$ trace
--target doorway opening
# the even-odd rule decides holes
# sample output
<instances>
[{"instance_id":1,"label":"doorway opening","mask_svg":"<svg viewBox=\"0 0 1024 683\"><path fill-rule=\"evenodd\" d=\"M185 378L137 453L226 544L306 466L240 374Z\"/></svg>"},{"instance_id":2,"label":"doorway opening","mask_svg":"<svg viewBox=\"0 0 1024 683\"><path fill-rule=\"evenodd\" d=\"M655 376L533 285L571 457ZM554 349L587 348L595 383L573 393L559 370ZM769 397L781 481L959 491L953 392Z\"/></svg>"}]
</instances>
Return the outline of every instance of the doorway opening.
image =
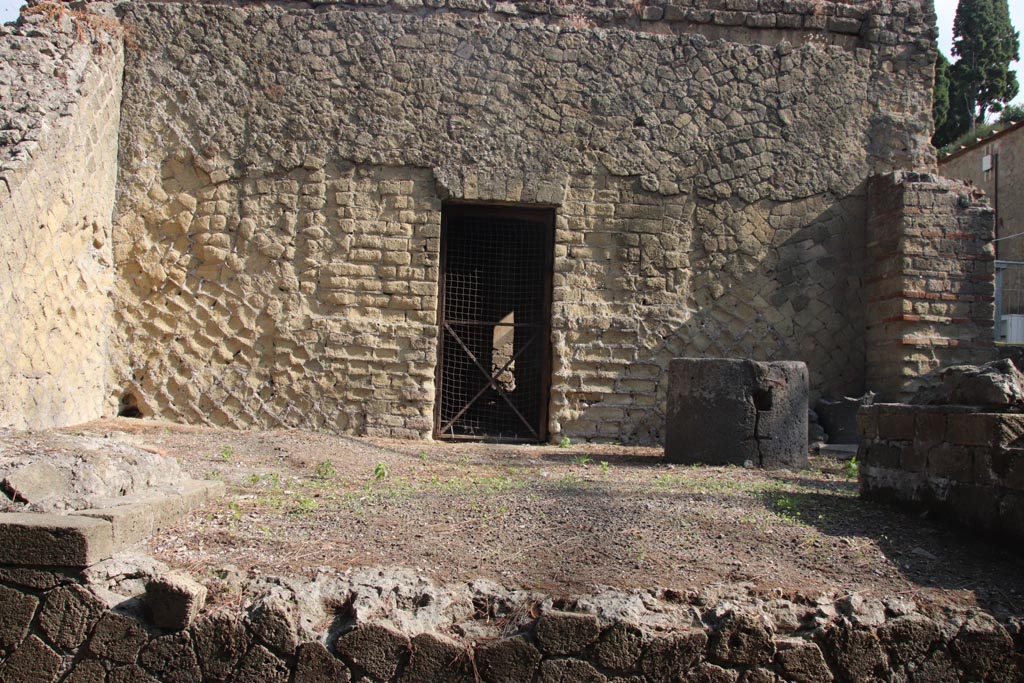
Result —
<instances>
[{"instance_id":1,"label":"doorway opening","mask_svg":"<svg viewBox=\"0 0 1024 683\"><path fill-rule=\"evenodd\" d=\"M446 204L442 210L439 362L434 437L438 439L488 440L518 442L543 442L547 440L547 414L550 385L550 329L553 258L554 210L480 205Z\"/></svg>"}]
</instances>

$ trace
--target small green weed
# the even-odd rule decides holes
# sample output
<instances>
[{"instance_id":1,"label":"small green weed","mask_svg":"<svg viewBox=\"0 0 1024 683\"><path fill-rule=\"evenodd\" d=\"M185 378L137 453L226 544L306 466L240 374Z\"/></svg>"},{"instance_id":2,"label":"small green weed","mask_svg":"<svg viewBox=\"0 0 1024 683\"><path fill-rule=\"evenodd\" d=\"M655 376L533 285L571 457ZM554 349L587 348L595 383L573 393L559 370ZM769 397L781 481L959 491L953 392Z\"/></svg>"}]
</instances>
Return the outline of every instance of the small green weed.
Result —
<instances>
[{"instance_id":1,"label":"small green weed","mask_svg":"<svg viewBox=\"0 0 1024 683\"><path fill-rule=\"evenodd\" d=\"M850 460L845 462L842 467L844 475L849 479L858 478L859 474L859 464L855 455Z\"/></svg>"},{"instance_id":2,"label":"small green weed","mask_svg":"<svg viewBox=\"0 0 1024 683\"><path fill-rule=\"evenodd\" d=\"M563 435L560 440L558 446L560 448L569 448L571 445L571 439L567 436Z\"/></svg>"},{"instance_id":3,"label":"small green weed","mask_svg":"<svg viewBox=\"0 0 1024 683\"><path fill-rule=\"evenodd\" d=\"M317 464L314 471L314 475L319 479L326 480L335 478L337 475L337 471L331 460L323 460Z\"/></svg>"},{"instance_id":4,"label":"small green weed","mask_svg":"<svg viewBox=\"0 0 1024 683\"><path fill-rule=\"evenodd\" d=\"M373 471L373 479L376 481L380 481L390 476L390 468L388 464L384 462L379 462L375 467Z\"/></svg>"},{"instance_id":5,"label":"small green weed","mask_svg":"<svg viewBox=\"0 0 1024 683\"><path fill-rule=\"evenodd\" d=\"M224 446L220 452L220 459L224 462L230 462L234 455L233 449L229 446Z\"/></svg>"},{"instance_id":6,"label":"small green weed","mask_svg":"<svg viewBox=\"0 0 1024 683\"><path fill-rule=\"evenodd\" d=\"M606 461L600 461L600 469L603 474L608 474L611 468L610 464Z\"/></svg>"},{"instance_id":7,"label":"small green weed","mask_svg":"<svg viewBox=\"0 0 1024 683\"><path fill-rule=\"evenodd\" d=\"M573 464L585 466L592 462L592 458L586 454L579 455L573 456L572 460Z\"/></svg>"},{"instance_id":8,"label":"small green weed","mask_svg":"<svg viewBox=\"0 0 1024 683\"><path fill-rule=\"evenodd\" d=\"M299 496L288 511L289 514L296 515L305 515L316 511L319 506L316 500L308 496Z\"/></svg>"}]
</instances>

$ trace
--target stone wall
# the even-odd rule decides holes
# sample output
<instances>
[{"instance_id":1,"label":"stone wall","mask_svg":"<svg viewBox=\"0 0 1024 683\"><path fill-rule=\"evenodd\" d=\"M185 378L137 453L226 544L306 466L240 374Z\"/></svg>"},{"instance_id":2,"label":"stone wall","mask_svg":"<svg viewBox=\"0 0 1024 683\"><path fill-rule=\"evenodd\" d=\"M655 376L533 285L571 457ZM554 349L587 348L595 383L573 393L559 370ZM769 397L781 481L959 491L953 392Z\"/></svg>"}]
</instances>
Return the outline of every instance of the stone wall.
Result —
<instances>
[{"instance_id":1,"label":"stone wall","mask_svg":"<svg viewBox=\"0 0 1024 683\"><path fill-rule=\"evenodd\" d=\"M321 572L310 583L269 577L249 582L227 571L207 587L144 558L78 556L62 551L72 567L0 564L0 681L24 683L180 683L198 681L244 683L343 683L350 680L422 683L487 683L581 681L592 683L666 683L683 680L716 683L802 683L905 680L927 683L982 680L994 683L1020 681L1024 657L1018 620L1003 624L982 610L951 607L940 609L919 608L906 597L760 598L719 588L689 595L665 589L559 598L501 587L488 581L441 586L402 570L364 570L343 574ZM203 608L208 596L216 603Z\"/></svg>"},{"instance_id":2,"label":"stone wall","mask_svg":"<svg viewBox=\"0 0 1024 683\"><path fill-rule=\"evenodd\" d=\"M121 94L122 54L119 36L113 39L102 22L85 24L62 12L58 21L39 13L17 25L0 28L0 235L0 427L35 428L72 424L100 416L108 396L108 345L112 313L109 295L113 285L111 225L117 169L116 160Z\"/></svg>"},{"instance_id":3,"label":"stone wall","mask_svg":"<svg viewBox=\"0 0 1024 683\"><path fill-rule=\"evenodd\" d=\"M918 406L899 404L877 404L861 408L858 418L863 441L858 452L862 496L876 499L894 501L929 510L954 520L973 530L1024 539L1024 448L1020 447L1024 429L1024 415L1012 413L988 413L962 406Z\"/></svg>"},{"instance_id":4,"label":"stone wall","mask_svg":"<svg viewBox=\"0 0 1024 683\"><path fill-rule=\"evenodd\" d=\"M933 36L931 3L730 2L668 5L431 2L274 4L126 3L125 18L139 47L128 54L121 134L121 180L114 239L118 320L113 358L119 391L132 395L144 414L239 427L312 426L363 434L422 438L432 431L437 337L439 219L445 200L556 207L550 433L650 442L662 439L668 359L681 356L733 356L806 361L814 394L858 394L865 387L863 271L866 179L873 173L935 164L928 143Z\"/></svg>"},{"instance_id":5,"label":"stone wall","mask_svg":"<svg viewBox=\"0 0 1024 683\"><path fill-rule=\"evenodd\" d=\"M867 386L886 401L906 400L916 392L922 377L937 367L956 364L981 364L996 357L991 329L994 323L994 227L992 211L981 194L968 185L929 174L899 173L874 178L869 189L871 211L868 218L866 292L868 305L866 326Z\"/></svg>"}]
</instances>

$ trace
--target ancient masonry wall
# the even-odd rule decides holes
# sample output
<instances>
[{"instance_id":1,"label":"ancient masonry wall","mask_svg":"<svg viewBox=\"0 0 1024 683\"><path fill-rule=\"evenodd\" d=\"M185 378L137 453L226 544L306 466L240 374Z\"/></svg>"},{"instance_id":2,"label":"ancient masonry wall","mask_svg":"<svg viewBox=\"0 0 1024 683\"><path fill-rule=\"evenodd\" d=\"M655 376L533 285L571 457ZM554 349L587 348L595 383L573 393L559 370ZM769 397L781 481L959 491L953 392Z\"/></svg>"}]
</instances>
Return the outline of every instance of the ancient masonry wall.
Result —
<instances>
[{"instance_id":1,"label":"ancient masonry wall","mask_svg":"<svg viewBox=\"0 0 1024 683\"><path fill-rule=\"evenodd\" d=\"M1024 450L1021 439L1024 435L1024 415L1008 413L988 413L961 406L923 406L900 404L878 404L860 409L858 421L863 440L859 450L861 492L864 497L900 503L931 511L960 523L973 531L1024 540Z\"/></svg>"},{"instance_id":2,"label":"ancient masonry wall","mask_svg":"<svg viewBox=\"0 0 1024 683\"><path fill-rule=\"evenodd\" d=\"M119 202L114 236L118 281L114 362L117 390L136 396L144 414L237 427L310 426L371 435L423 437L431 431L435 385L439 224L444 200L553 206L556 210L550 433L654 443L662 438L668 359L681 356L729 356L806 361L814 394L858 393L865 380L863 272L866 180L872 173L933 166L928 117L934 45L930 2L876 2L853 5L752 0L633 7L632 3L558 5L454 0L382 3L253 4L242 8L200 3L126 3L125 18L139 47L128 54L121 135Z\"/></svg>"},{"instance_id":3,"label":"ancient masonry wall","mask_svg":"<svg viewBox=\"0 0 1024 683\"><path fill-rule=\"evenodd\" d=\"M38 13L17 27L0 27L0 206L0 427L39 428L77 423L100 416L108 395L108 344L112 312L109 295L113 285L111 225L117 169L116 156L120 112L122 61L121 41L94 27L77 24L67 14L58 23Z\"/></svg>"},{"instance_id":4,"label":"ancient masonry wall","mask_svg":"<svg viewBox=\"0 0 1024 683\"><path fill-rule=\"evenodd\" d=\"M18 530L7 524L2 536L30 542L35 559L5 551L0 580L0 680L23 683L147 683L196 681L246 683L346 683L350 681L437 683L587 682L666 683L683 680L722 683L815 683L831 681L907 680L927 683L983 680L992 683L1021 681L1024 647L1019 619L1001 623L981 609L921 609L905 597L767 598L712 589L703 594L684 594L666 589L559 598L504 588L487 581L441 586L401 570L366 570L343 574L322 572L310 583L269 577L251 582L227 572L208 589L183 573L99 552L99 546L110 547L110 532L99 519L34 515L33 523ZM219 604L203 608L212 588ZM23 565L47 556L50 566Z\"/></svg>"},{"instance_id":5,"label":"ancient masonry wall","mask_svg":"<svg viewBox=\"0 0 1024 683\"><path fill-rule=\"evenodd\" d=\"M887 401L907 400L915 393L923 376L936 367L960 363L985 363L995 356L993 337L994 305L994 222L992 209L973 187L930 174L901 173L876 177L870 184L867 247L867 385Z\"/></svg>"}]
</instances>

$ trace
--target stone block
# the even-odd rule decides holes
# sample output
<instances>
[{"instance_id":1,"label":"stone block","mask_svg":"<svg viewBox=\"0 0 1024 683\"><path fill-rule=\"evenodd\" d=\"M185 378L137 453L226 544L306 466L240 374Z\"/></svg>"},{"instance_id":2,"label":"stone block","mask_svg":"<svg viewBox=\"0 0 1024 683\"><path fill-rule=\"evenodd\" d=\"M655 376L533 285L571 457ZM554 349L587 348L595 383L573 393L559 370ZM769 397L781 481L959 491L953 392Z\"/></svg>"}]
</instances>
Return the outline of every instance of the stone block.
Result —
<instances>
[{"instance_id":1,"label":"stone block","mask_svg":"<svg viewBox=\"0 0 1024 683\"><path fill-rule=\"evenodd\" d=\"M940 633L938 625L926 616L915 614L910 614L889 620L878 629L878 637L893 663L902 666L910 665L917 667L923 662L934 645L939 641Z\"/></svg>"},{"instance_id":2,"label":"stone block","mask_svg":"<svg viewBox=\"0 0 1024 683\"><path fill-rule=\"evenodd\" d=\"M995 445L998 439L1000 430L998 416L987 413L955 413L949 415L947 419L947 440L951 443L959 445L978 446Z\"/></svg>"},{"instance_id":3,"label":"stone block","mask_svg":"<svg viewBox=\"0 0 1024 683\"><path fill-rule=\"evenodd\" d=\"M138 655L142 648L149 640L149 634L144 625L132 616L107 610L95 625L88 645L89 651L97 656L117 663L128 664L135 662Z\"/></svg>"},{"instance_id":4,"label":"stone block","mask_svg":"<svg viewBox=\"0 0 1024 683\"><path fill-rule=\"evenodd\" d=\"M37 503L46 499L66 495L69 483L66 474L48 462L36 462L19 468L4 478L0 484L0 488L13 500L26 503Z\"/></svg>"},{"instance_id":5,"label":"stone block","mask_svg":"<svg viewBox=\"0 0 1024 683\"><path fill-rule=\"evenodd\" d=\"M41 631L51 643L71 651L77 650L84 642L89 633L106 608L105 604L85 588L76 583L56 588L47 594L38 618Z\"/></svg>"},{"instance_id":6,"label":"stone block","mask_svg":"<svg viewBox=\"0 0 1024 683\"><path fill-rule=\"evenodd\" d=\"M441 680L451 683L474 683L470 651L466 645L447 637L429 633L423 633L411 638L411 654L409 662L398 679L399 683L434 683Z\"/></svg>"},{"instance_id":7,"label":"stone block","mask_svg":"<svg viewBox=\"0 0 1024 683\"><path fill-rule=\"evenodd\" d=\"M928 450L927 472L929 476L943 478L964 483L973 483L974 472L973 449L949 444L942 444Z\"/></svg>"},{"instance_id":8,"label":"stone block","mask_svg":"<svg viewBox=\"0 0 1024 683\"><path fill-rule=\"evenodd\" d=\"M677 633L656 638L651 641L641 659L640 667L643 673L651 683L674 683L680 676L704 656L709 637L704 631L695 629L687 632Z\"/></svg>"},{"instance_id":9,"label":"stone block","mask_svg":"<svg viewBox=\"0 0 1024 683\"><path fill-rule=\"evenodd\" d=\"M186 683L202 680L202 675L188 630L152 639L139 654L138 664L153 678L170 683ZM240 678L236 680L261 680Z\"/></svg>"},{"instance_id":10,"label":"stone block","mask_svg":"<svg viewBox=\"0 0 1024 683\"><path fill-rule=\"evenodd\" d=\"M242 658L233 680L238 681L250 681L262 683L288 683L289 677L288 665L276 655L260 645L254 645Z\"/></svg>"},{"instance_id":11,"label":"stone block","mask_svg":"<svg viewBox=\"0 0 1024 683\"><path fill-rule=\"evenodd\" d=\"M605 683L607 679L601 674L589 663L583 660L558 658L545 660L539 668L536 683Z\"/></svg>"},{"instance_id":12,"label":"stone block","mask_svg":"<svg viewBox=\"0 0 1024 683\"><path fill-rule=\"evenodd\" d=\"M27 634L39 603L39 599L28 593L22 592L6 586L0 585L0 656L11 653L15 647L23 641Z\"/></svg>"},{"instance_id":13,"label":"stone block","mask_svg":"<svg viewBox=\"0 0 1024 683\"><path fill-rule=\"evenodd\" d=\"M567 655L577 653L595 641L601 633L599 623L595 615L565 612L550 612L540 617L535 626L534 636L542 652L548 655Z\"/></svg>"},{"instance_id":14,"label":"stone block","mask_svg":"<svg viewBox=\"0 0 1024 683\"><path fill-rule=\"evenodd\" d=\"M348 683L352 676L344 663L331 654L323 644L316 642L309 642L298 647L294 683Z\"/></svg>"},{"instance_id":15,"label":"stone block","mask_svg":"<svg viewBox=\"0 0 1024 683\"><path fill-rule=\"evenodd\" d=\"M152 535L155 529L153 508L147 504L137 503L108 508L81 510L76 513L82 516L105 520L111 524L113 541L115 551L124 549Z\"/></svg>"},{"instance_id":16,"label":"stone block","mask_svg":"<svg viewBox=\"0 0 1024 683\"><path fill-rule=\"evenodd\" d=\"M999 503L994 487L954 483L950 487L946 503L949 513L960 523L973 528L990 530L996 527L999 516Z\"/></svg>"},{"instance_id":17,"label":"stone block","mask_svg":"<svg viewBox=\"0 0 1024 683\"><path fill-rule=\"evenodd\" d=\"M0 513L0 563L5 564L84 568L111 556L113 549L112 526L104 520L75 516L22 513Z\"/></svg>"},{"instance_id":18,"label":"stone block","mask_svg":"<svg viewBox=\"0 0 1024 683\"><path fill-rule=\"evenodd\" d=\"M207 678L214 682L228 679L241 657L249 648L253 638L240 619L223 611L201 616L195 623L192 630L195 651Z\"/></svg>"},{"instance_id":19,"label":"stone block","mask_svg":"<svg viewBox=\"0 0 1024 683\"><path fill-rule=\"evenodd\" d=\"M338 637L335 643L335 650L343 659L364 670L378 680L388 680L394 676L402 660L408 655L411 646L408 636L382 624L369 623L360 625Z\"/></svg>"},{"instance_id":20,"label":"stone block","mask_svg":"<svg viewBox=\"0 0 1024 683\"><path fill-rule=\"evenodd\" d=\"M522 636L516 636L478 645L475 649L475 661L482 678L487 683L517 683L521 681L531 681L542 659L542 655L535 646Z\"/></svg>"},{"instance_id":21,"label":"stone block","mask_svg":"<svg viewBox=\"0 0 1024 683\"><path fill-rule=\"evenodd\" d=\"M813 642L798 638L778 639L775 660L786 680L795 683L827 683L833 680L833 676L818 645Z\"/></svg>"},{"instance_id":22,"label":"stone block","mask_svg":"<svg viewBox=\"0 0 1024 683\"><path fill-rule=\"evenodd\" d=\"M51 683L55 681L62 664L62 657L35 635L29 635L11 655L4 662L0 663L0 680L4 683Z\"/></svg>"},{"instance_id":23,"label":"stone block","mask_svg":"<svg viewBox=\"0 0 1024 683\"><path fill-rule=\"evenodd\" d=\"M207 595L207 588L182 572L169 572L147 583L144 601L149 611L153 624L159 628L173 630L181 630L189 627L197 617L205 602Z\"/></svg>"},{"instance_id":24,"label":"stone block","mask_svg":"<svg viewBox=\"0 0 1024 683\"><path fill-rule=\"evenodd\" d=\"M249 627L254 636L272 650L290 656L294 653L299 644L297 621L293 602L280 595L270 594L262 597L256 602L248 617Z\"/></svg>"},{"instance_id":25,"label":"stone block","mask_svg":"<svg viewBox=\"0 0 1024 683\"><path fill-rule=\"evenodd\" d=\"M712 657L725 664L750 666L757 665L765 665L771 663L775 653L775 648L772 632L756 617L744 614L730 613L716 628L710 644L709 651Z\"/></svg>"},{"instance_id":26,"label":"stone block","mask_svg":"<svg viewBox=\"0 0 1024 683\"><path fill-rule=\"evenodd\" d=\"M719 465L752 463L756 466L770 468L786 467L801 468L807 466L808 380L806 365L798 362L761 363L742 359L713 359L677 358L670 361L666 424L665 459L673 463Z\"/></svg>"},{"instance_id":27,"label":"stone block","mask_svg":"<svg viewBox=\"0 0 1024 683\"><path fill-rule=\"evenodd\" d=\"M909 441L914 439L915 433L915 413L909 410L888 410L879 415L878 422L878 438L891 441L902 440Z\"/></svg>"},{"instance_id":28,"label":"stone block","mask_svg":"<svg viewBox=\"0 0 1024 683\"><path fill-rule=\"evenodd\" d=\"M603 668L615 671L629 671L635 668L643 652L646 640L642 631L629 623L620 621L615 623L603 632L598 642L593 649L595 661Z\"/></svg>"},{"instance_id":29,"label":"stone block","mask_svg":"<svg viewBox=\"0 0 1024 683\"><path fill-rule=\"evenodd\" d=\"M1002 495L998 507L998 525L1000 530L1020 540L1024 540L1024 494L1009 492Z\"/></svg>"}]
</instances>

